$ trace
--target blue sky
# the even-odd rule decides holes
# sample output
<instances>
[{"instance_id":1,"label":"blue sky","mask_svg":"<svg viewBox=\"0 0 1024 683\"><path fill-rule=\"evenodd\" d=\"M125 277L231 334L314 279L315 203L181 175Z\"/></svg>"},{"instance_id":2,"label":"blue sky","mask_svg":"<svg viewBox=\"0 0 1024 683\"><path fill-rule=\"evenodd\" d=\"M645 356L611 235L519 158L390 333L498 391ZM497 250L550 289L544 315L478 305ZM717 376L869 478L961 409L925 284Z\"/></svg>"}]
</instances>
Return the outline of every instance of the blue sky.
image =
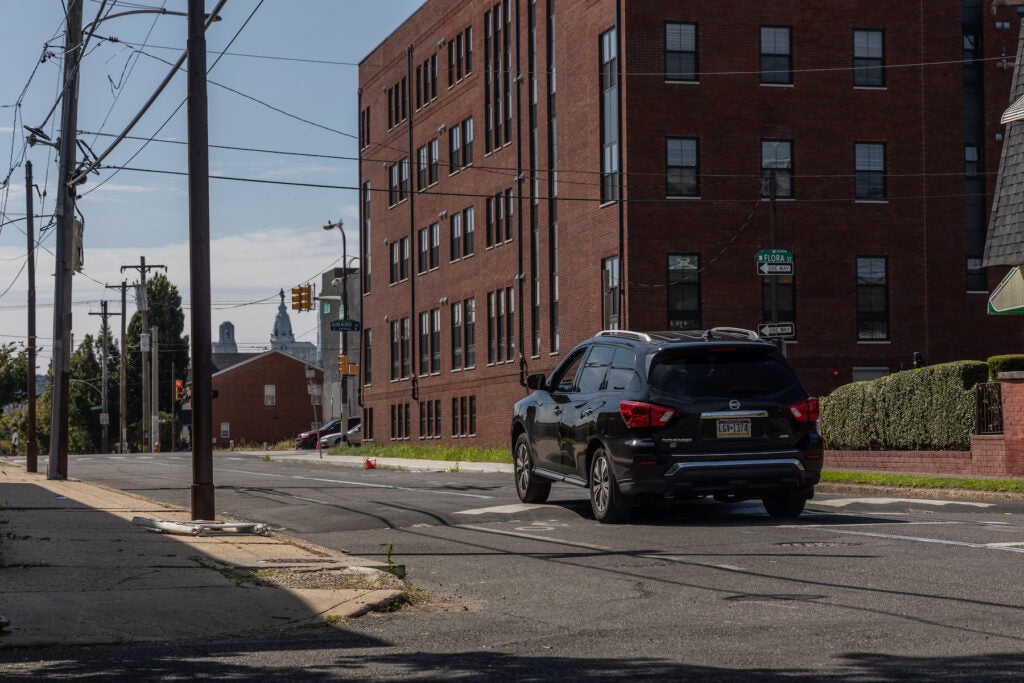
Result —
<instances>
[{"instance_id":1,"label":"blue sky","mask_svg":"<svg viewBox=\"0 0 1024 683\"><path fill-rule=\"evenodd\" d=\"M220 20L208 29L209 133L211 175L290 183L318 183L344 188L357 186L357 64L422 4L422 0L227 0ZM183 175L125 170L116 167L183 173L187 166L186 107L186 77L181 71L129 135L154 141L127 139L111 150L99 172L80 188L79 207L85 218L85 267L74 279L73 327L76 341L99 328L100 299L109 299L112 312L120 309L119 292L103 287L137 279L137 271L120 271L145 256L148 263L165 265L189 312L188 225L187 178ZM48 362L52 331L54 230L39 233L53 209L57 170L55 149L44 145L26 147L24 125L40 127L55 140L59 135L59 107L47 121L60 81L64 23L63 0L0 0L0 179L11 177L0 193L0 283L0 343L26 341L27 297L24 160L32 161L35 184L46 197L36 196L37 232L37 333L42 350L40 369ZM304 188L287 185L212 179L211 189L212 330L225 321L233 321L240 351L268 348L280 290L318 279L320 273L341 261L341 236L320 226L344 219L350 256L358 253L357 194L353 190ZM144 13L98 23L82 64L78 127L81 139L97 154L103 154L155 90L185 46L186 18ZM150 6L185 12L187 0L107 0L106 9L118 13ZM314 313L289 312L297 339L318 343ZM83 0L85 23L93 21L102 7L100 0Z\"/></svg>"}]
</instances>

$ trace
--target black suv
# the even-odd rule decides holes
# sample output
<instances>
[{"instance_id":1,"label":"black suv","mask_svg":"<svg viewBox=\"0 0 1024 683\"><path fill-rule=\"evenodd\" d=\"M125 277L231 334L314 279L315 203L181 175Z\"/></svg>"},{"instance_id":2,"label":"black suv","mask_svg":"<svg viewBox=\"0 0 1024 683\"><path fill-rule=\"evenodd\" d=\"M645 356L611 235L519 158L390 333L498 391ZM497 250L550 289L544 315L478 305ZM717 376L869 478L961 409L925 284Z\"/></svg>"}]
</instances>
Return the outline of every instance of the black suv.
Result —
<instances>
[{"instance_id":1,"label":"black suv","mask_svg":"<svg viewBox=\"0 0 1024 683\"><path fill-rule=\"evenodd\" d=\"M526 382L532 393L515 404L511 433L516 490L522 502L546 502L553 480L589 488L594 515L600 522L616 522L626 518L632 505L661 498L680 499L711 496L723 501L761 499L772 517L794 518L802 512L821 476L823 446L818 430L818 399L809 396L776 346L750 330L720 327L698 332L661 332L603 331L574 348L547 379L543 374L531 374Z\"/></svg>"}]
</instances>

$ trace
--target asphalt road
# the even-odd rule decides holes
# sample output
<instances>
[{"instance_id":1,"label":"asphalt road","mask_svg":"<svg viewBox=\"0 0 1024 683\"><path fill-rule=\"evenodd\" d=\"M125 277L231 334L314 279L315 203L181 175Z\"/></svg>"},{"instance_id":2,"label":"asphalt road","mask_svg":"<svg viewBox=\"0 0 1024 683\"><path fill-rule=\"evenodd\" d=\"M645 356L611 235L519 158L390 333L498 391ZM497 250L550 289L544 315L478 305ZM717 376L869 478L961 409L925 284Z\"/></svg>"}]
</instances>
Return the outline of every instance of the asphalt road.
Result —
<instances>
[{"instance_id":1,"label":"asphalt road","mask_svg":"<svg viewBox=\"0 0 1024 683\"><path fill-rule=\"evenodd\" d=\"M584 490L557 485L547 506L519 505L510 475L370 470L305 461L217 454L215 475L217 515L265 522L287 534L363 557L385 557L406 566L410 581L430 593L422 603L390 614L366 616L343 626L228 643L108 648L84 652L34 653L24 676L95 676L102 661L114 661L110 676L133 672L144 678L192 673L238 680L273 676L280 680L374 680L389 679L534 680L1017 681L1024 679L1024 504L986 501L899 500L819 494L798 521L781 523L768 517L758 502L734 504L695 502L639 512L630 525L608 526L594 522ZM187 507L192 465L187 455L71 457L70 475Z\"/></svg>"}]
</instances>

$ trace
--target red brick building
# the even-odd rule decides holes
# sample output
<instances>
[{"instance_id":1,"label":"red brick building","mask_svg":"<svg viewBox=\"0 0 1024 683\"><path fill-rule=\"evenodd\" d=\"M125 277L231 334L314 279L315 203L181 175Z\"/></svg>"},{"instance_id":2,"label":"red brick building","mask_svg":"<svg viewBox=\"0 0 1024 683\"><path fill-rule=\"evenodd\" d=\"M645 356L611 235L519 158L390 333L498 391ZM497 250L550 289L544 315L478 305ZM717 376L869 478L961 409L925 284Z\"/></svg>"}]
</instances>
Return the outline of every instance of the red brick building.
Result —
<instances>
[{"instance_id":1,"label":"red brick building","mask_svg":"<svg viewBox=\"0 0 1024 683\"><path fill-rule=\"evenodd\" d=\"M364 353L364 437L375 441L467 438L480 445L505 444L511 404L525 393L521 382L528 372L549 372L575 343L603 328L700 329L721 325L755 328L768 320L794 324L786 351L809 391L822 394L841 384L910 366L917 351L930 363L1021 351L1020 320L986 315L987 294L1005 272L980 268L995 182L1019 29L1019 10L982 1L805 3L794 0L717 2L626 2L614 0L429 0L360 64L360 159ZM758 252L780 248L783 275L758 275Z\"/></svg>"},{"instance_id":2,"label":"red brick building","mask_svg":"<svg viewBox=\"0 0 1024 683\"><path fill-rule=\"evenodd\" d=\"M320 406L316 406L316 417L307 388L307 363L276 349L244 359L212 374L212 386L218 395L212 403L213 434L216 448L225 448L231 445L273 443L292 439L299 433L310 429L313 423L322 419ZM314 381L322 386L323 376L321 368L313 368Z\"/></svg>"}]
</instances>

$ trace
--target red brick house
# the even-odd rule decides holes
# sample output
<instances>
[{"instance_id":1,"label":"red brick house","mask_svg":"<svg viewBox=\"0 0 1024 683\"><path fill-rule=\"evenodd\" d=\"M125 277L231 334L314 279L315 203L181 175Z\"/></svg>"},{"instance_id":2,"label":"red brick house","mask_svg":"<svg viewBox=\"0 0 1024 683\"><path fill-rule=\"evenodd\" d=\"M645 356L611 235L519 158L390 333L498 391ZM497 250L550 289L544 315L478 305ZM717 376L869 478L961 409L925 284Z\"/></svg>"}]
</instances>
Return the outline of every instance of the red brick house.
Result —
<instances>
[{"instance_id":1,"label":"red brick house","mask_svg":"<svg viewBox=\"0 0 1024 683\"><path fill-rule=\"evenodd\" d=\"M576 343L601 329L704 329L720 325L754 328L769 321L794 323L786 351L806 386L814 394L912 365L915 351L932 363L1020 351L1024 338L1018 318L987 316L987 296L1007 269L981 267L1005 126L998 122L1009 101L1021 8L951 0L926 3L824 2L624 2L617 0L429 0L360 63L359 118L363 357L363 439L506 444L511 404L523 395L525 374L550 371ZM759 275L757 254L773 248L787 251L792 273Z\"/></svg>"},{"instance_id":2,"label":"red brick house","mask_svg":"<svg viewBox=\"0 0 1024 683\"><path fill-rule=\"evenodd\" d=\"M233 440L234 445L272 443L292 439L300 432L310 429L312 425L322 418L321 407L312 405L307 385L307 362L277 350L253 355L212 374L212 385L217 397L212 403L214 445L218 448L228 448ZM319 367L312 367L313 381L322 387L323 373Z\"/></svg>"}]
</instances>

